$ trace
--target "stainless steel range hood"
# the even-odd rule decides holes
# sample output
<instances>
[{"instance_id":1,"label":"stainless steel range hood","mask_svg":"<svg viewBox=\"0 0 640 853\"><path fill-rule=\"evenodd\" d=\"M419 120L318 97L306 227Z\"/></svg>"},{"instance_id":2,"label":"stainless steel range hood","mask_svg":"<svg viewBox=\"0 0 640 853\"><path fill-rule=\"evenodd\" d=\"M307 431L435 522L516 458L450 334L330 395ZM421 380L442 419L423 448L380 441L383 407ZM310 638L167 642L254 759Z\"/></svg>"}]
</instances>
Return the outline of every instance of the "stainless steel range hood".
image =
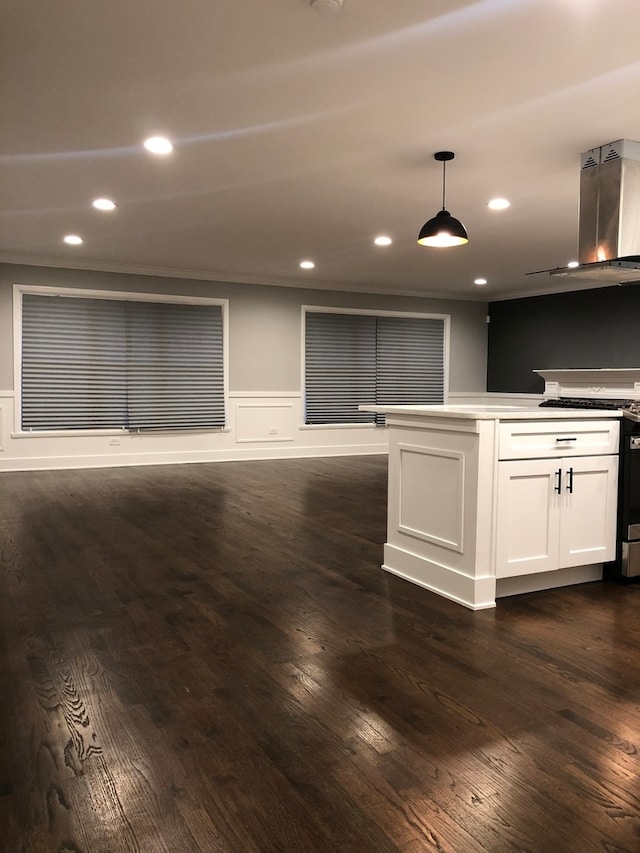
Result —
<instances>
[{"instance_id":1,"label":"stainless steel range hood","mask_svg":"<svg viewBox=\"0 0 640 853\"><path fill-rule=\"evenodd\" d=\"M544 271L552 275L606 284L615 283L620 284L640 282L640 142L621 140L584 152L581 157L578 242L578 267L563 267Z\"/></svg>"},{"instance_id":2,"label":"stainless steel range hood","mask_svg":"<svg viewBox=\"0 0 640 853\"><path fill-rule=\"evenodd\" d=\"M574 268L564 267L552 269L547 271L552 277L564 277L594 282L625 284L640 283L640 255L630 256L580 265Z\"/></svg>"}]
</instances>

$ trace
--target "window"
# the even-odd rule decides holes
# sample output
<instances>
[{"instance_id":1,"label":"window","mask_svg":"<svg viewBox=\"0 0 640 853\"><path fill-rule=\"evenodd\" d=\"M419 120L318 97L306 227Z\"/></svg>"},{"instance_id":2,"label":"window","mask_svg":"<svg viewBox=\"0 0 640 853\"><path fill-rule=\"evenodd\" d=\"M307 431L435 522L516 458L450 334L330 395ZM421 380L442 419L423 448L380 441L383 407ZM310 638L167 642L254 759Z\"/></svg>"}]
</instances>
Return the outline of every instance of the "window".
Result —
<instances>
[{"instance_id":1,"label":"window","mask_svg":"<svg viewBox=\"0 0 640 853\"><path fill-rule=\"evenodd\" d=\"M41 293L28 290L22 293L21 314L22 349L21 358L21 426L24 431L119 429L138 431L224 427L225 413L224 398L223 307L210 301L161 301L121 295L117 298L64 292Z\"/></svg>"},{"instance_id":2,"label":"window","mask_svg":"<svg viewBox=\"0 0 640 853\"><path fill-rule=\"evenodd\" d=\"M359 404L443 403L445 390L446 318L414 315L323 312L305 309L305 424L358 423L384 423L384 416L358 411Z\"/></svg>"}]
</instances>

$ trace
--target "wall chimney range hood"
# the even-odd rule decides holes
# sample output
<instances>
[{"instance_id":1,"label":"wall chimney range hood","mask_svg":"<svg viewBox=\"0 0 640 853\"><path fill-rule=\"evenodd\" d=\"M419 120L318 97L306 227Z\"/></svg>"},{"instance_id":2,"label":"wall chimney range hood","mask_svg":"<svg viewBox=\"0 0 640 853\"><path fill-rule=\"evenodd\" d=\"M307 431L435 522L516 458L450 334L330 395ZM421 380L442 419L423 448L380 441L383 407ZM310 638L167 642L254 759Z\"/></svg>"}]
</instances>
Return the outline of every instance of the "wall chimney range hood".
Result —
<instances>
[{"instance_id":1,"label":"wall chimney range hood","mask_svg":"<svg viewBox=\"0 0 640 853\"><path fill-rule=\"evenodd\" d=\"M573 268L564 267L551 269L547 271L551 276L587 280L593 282L600 282L604 284L625 284L640 283L640 254L586 264L581 264L577 267Z\"/></svg>"},{"instance_id":2,"label":"wall chimney range hood","mask_svg":"<svg viewBox=\"0 0 640 853\"><path fill-rule=\"evenodd\" d=\"M607 284L627 284L640 282L640 142L621 140L584 152L581 157L578 241L578 255L579 265L573 268L564 267L542 271L554 276L585 280Z\"/></svg>"}]
</instances>

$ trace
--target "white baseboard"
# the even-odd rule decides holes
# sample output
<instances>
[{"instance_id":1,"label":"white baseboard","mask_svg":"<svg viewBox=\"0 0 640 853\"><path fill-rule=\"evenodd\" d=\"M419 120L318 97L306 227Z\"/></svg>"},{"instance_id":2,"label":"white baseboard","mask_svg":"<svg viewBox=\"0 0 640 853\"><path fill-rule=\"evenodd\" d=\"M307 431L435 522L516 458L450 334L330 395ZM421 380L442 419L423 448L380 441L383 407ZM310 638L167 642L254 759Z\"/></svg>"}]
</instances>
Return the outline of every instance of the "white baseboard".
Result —
<instances>
[{"instance_id":1,"label":"white baseboard","mask_svg":"<svg viewBox=\"0 0 640 853\"><path fill-rule=\"evenodd\" d=\"M217 451L168 453L168 452L124 454L32 457L0 458L0 473L9 472L121 467L126 466L144 466L217 462L250 461L276 459L308 458L355 455L373 455L386 454L386 448L378 444L370 445L339 445L308 447L272 447L243 449L237 448Z\"/></svg>"},{"instance_id":2,"label":"white baseboard","mask_svg":"<svg viewBox=\"0 0 640 853\"><path fill-rule=\"evenodd\" d=\"M487 575L474 577L450 567L410 552L387 542L384 547L384 562L382 566L384 570L475 611L495 607L495 577Z\"/></svg>"},{"instance_id":3,"label":"white baseboard","mask_svg":"<svg viewBox=\"0 0 640 853\"><path fill-rule=\"evenodd\" d=\"M496 582L496 597L504 597L583 583L603 580L603 564L593 564L522 576L516 576L508 578L498 578Z\"/></svg>"}]
</instances>

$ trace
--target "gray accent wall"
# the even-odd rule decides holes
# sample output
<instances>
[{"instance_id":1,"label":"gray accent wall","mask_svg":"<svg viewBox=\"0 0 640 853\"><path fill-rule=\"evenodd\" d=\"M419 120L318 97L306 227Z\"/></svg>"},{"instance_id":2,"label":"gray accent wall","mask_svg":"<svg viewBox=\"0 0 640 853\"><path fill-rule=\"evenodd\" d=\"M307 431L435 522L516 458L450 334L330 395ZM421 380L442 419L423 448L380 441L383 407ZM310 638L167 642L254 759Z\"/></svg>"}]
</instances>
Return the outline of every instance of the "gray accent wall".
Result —
<instances>
[{"instance_id":1,"label":"gray accent wall","mask_svg":"<svg viewBox=\"0 0 640 853\"><path fill-rule=\"evenodd\" d=\"M347 292L213 282L140 275L0 264L0 389L13 390L12 288L13 284L65 287L220 298L229 299L229 391L234 392L301 391L301 309L303 305L450 314L451 319L449 386L451 392L484 392L486 387L487 349L486 303L411 297L398 297Z\"/></svg>"},{"instance_id":2,"label":"gray accent wall","mask_svg":"<svg viewBox=\"0 0 640 853\"><path fill-rule=\"evenodd\" d=\"M640 368L640 285L606 287L526 298L492 302L489 307L488 364L487 391L495 392L543 393L544 381L531 371L546 368Z\"/></svg>"}]
</instances>

